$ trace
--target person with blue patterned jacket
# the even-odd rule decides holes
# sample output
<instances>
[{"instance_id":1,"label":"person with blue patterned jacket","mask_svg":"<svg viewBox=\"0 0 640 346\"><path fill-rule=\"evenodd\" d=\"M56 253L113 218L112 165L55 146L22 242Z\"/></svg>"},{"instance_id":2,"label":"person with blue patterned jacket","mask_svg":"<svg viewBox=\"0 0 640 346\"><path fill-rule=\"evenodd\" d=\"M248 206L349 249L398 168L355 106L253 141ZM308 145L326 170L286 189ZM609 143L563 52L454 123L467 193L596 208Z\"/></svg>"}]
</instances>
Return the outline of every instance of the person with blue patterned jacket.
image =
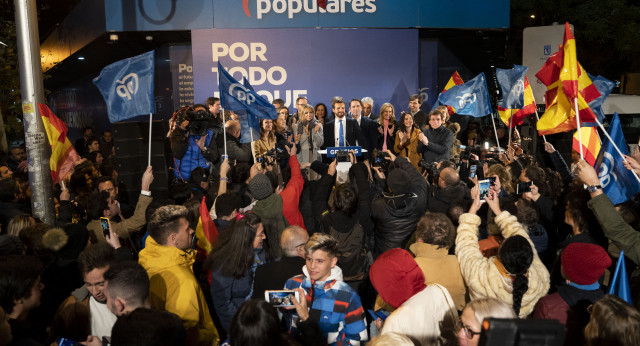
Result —
<instances>
[{"instance_id":1,"label":"person with blue patterned jacket","mask_svg":"<svg viewBox=\"0 0 640 346\"><path fill-rule=\"evenodd\" d=\"M308 306L310 306L309 313L304 320L296 313L285 314L291 333L296 334L297 325L302 324L311 320L318 323L327 340L327 345L359 345L361 341L367 340L367 333L364 312L359 296L349 285L342 281L342 271L337 265L337 240L325 234L315 233L305 245L306 259L306 265L302 267L303 274L295 276L285 283L285 289L290 290L301 288L305 291L305 298Z\"/></svg>"}]
</instances>

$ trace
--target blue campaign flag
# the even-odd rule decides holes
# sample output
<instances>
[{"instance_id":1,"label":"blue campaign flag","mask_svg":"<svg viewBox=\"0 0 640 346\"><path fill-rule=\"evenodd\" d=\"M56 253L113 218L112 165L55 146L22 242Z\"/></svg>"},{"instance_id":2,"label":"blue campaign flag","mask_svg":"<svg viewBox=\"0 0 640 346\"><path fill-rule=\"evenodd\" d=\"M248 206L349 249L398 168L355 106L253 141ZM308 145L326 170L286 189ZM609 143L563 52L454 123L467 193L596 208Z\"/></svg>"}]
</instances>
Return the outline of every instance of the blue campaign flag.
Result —
<instances>
[{"instance_id":1,"label":"blue campaign flag","mask_svg":"<svg viewBox=\"0 0 640 346\"><path fill-rule=\"evenodd\" d=\"M241 132L240 143L249 143L256 140L260 138L260 129L259 118L254 115L248 113L244 110L240 111L237 111L238 116L241 127ZM249 91L254 91L253 87L250 84L247 79L243 77L243 84Z\"/></svg>"},{"instance_id":2,"label":"blue campaign flag","mask_svg":"<svg viewBox=\"0 0 640 346\"><path fill-rule=\"evenodd\" d=\"M595 168L598 173L603 191L614 204L623 203L640 191L640 184L635 178L632 172L625 168L623 164L623 160L619 155L610 141L606 139L603 144L595 164ZM624 156L629 154L623 134L618 114L616 112L609 126L608 133Z\"/></svg>"},{"instance_id":3,"label":"blue campaign flag","mask_svg":"<svg viewBox=\"0 0 640 346\"><path fill-rule=\"evenodd\" d=\"M481 117L493 113L488 90L484 73L480 73L479 75L463 84L454 86L449 89L444 93L441 93L438 98L438 102L442 104L454 107L457 114L464 115L469 115L475 117Z\"/></svg>"},{"instance_id":4,"label":"blue campaign flag","mask_svg":"<svg viewBox=\"0 0 640 346\"><path fill-rule=\"evenodd\" d=\"M112 123L135 117L140 115L154 113L155 111L154 93L154 50L146 53L126 59L118 61L107 66L102 70L99 76L92 80L101 93L107 105L109 121Z\"/></svg>"},{"instance_id":5,"label":"blue campaign flag","mask_svg":"<svg viewBox=\"0 0 640 346\"><path fill-rule=\"evenodd\" d=\"M229 110L236 111L246 110L248 114L252 115L258 118L269 119L277 119L277 112L275 106L252 90L235 80L222 66L218 61L218 69L220 97L221 108Z\"/></svg>"},{"instance_id":6,"label":"blue campaign flag","mask_svg":"<svg viewBox=\"0 0 640 346\"><path fill-rule=\"evenodd\" d=\"M609 293L615 295L624 300L631 305L632 303L629 283L625 264L624 251L620 251L620 254L616 268L610 288Z\"/></svg>"},{"instance_id":7,"label":"blue campaign flag","mask_svg":"<svg viewBox=\"0 0 640 346\"><path fill-rule=\"evenodd\" d=\"M523 109L525 105L524 102L524 85L525 75L528 69L527 67L513 64L515 66L511 69L504 69L496 68L496 74L497 80L503 92L503 99L500 107L507 109Z\"/></svg>"},{"instance_id":8,"label":"blue campaign flag","mask_svg":"<svg viewBox=\"0 0 640 346\"><path fill-rule=\"evenodd\" d=\"M600 93L601 96L593 100L589 104L589 106L597 117L597 118L601 123L604 121L605 115L602 109L602 105L604 101L609 95L615 86L615 82L609 80L603 76L599 76L595 77L587 73L592 82ZM588 127L592 127L599 126L594 121L593 123L583 123L582 127L583 126Z\"/></svg>"}]
</instances>

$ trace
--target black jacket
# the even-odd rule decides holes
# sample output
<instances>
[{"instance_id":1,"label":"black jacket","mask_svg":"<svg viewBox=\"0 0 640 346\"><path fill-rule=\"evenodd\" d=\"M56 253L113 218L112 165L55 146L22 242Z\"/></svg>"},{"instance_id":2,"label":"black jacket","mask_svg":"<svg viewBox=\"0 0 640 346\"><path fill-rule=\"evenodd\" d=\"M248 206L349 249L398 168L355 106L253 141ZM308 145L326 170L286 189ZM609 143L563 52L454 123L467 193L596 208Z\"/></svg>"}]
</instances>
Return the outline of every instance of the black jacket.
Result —
<instances>
[{"instance_id":1,"label":"black jacket","mask_svg":"<svg viewBox=\"0 0 640 346\"><path fill-rule=\"evenodd\" d=\"M423 134L428 138L428 144L426 147L421 141L418 145L417 152L422 154L424 159L428 162L436 162L445 159L449 159L451 155L451 149L454 139L453 134L450 130L443 126L441 126L434 130L432 129L423 130Z\"/></svg>"},{"instance_id":2,"label":"black jacket","mask_svg":"<svg viewBox=\"0 0 640 346\"><path fill-rule=\"evenodd\" d=\"M344 119L346 125L344 130L345 144L347 146L356 146L356 141L359 143L368 143L363 135L359 125L354 119L350 119L345 117ZM323 130L324 140L323 149L335 146L335 120L325 123ZM362 155L365 159L369 157L369 152Z\"/></svg>"},{"instance_id":3,"label":"black jacket","mask_svg":"<svg viewBox=\"0 0 640 346\"><path fill-rule=\"evenodd\" d=\"M428 185L424 178L406 158L398 156L394 162L397 169L402 169L410 175L410 179L414 189L412 194L408 195L401 195L385 194L373 198L371 210L371 214L375 223L375 243L373 253L375 257L392 248L403 248L415 230L417 222L425 211L428 199Z\"/></svg>"},{"instance_id":4,"label":"black jacket","mask_svg":"<svg viewBox=\"0 0 640 346\"><path fill-rule=\"evenodd\" d=\"M284 287L287 280L292 277L297 275L302 274L302 268L305 264L305 259L295 256L296 257L291 257L283 255L279 261L271 262L266 263L257 267L255 273L253 285L253 291L252 298L257 299L264 299L264 290L282 290Z\"/></svg>"},{"instance_id":5,"label":"black jacket","mask_svg":"<svg viewBox=\"0 0 640 346\"><path fill-rule=\"evenodd\" d=\"M227 154L230 161L244 162L249 163L253 161L250 143L240 143L239 139L234 137L227 133L227 141L226 139L227 147Z\"/></svg>"},{"instance_id":6,"label":"black jacket","mask_svg":"<svg viewBox=\"0 0 640 346\"><path fill-rule=\"evenodd\" d=\"M469 190L464 183L457 184L459 185L443 188L439 188L432 186L429 200L429 204L428 211L433 212L446 213L450 205L455 202L465 199L470 199L470 195Z\"/></svg>"}]
</instances>

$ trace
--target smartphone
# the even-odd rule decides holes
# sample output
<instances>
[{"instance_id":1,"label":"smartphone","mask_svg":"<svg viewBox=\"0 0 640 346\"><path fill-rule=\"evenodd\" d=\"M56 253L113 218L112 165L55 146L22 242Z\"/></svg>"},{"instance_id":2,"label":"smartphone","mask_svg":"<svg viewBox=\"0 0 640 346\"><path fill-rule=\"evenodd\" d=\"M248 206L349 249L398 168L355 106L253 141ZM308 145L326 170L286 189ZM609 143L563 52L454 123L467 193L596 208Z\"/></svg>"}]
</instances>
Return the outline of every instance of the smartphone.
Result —
<instances>
[{"instance_id":1,"label":"smartphone","mask_svg":"<svg viewBox=\"0 0 640 346\"><path fill-rule=\"evenodd\" d=\"M297 291L289 290L265 290L265 300L270 303L274 307L290 307L294 306L293 301L292 303L291 296L293 295L297 301L301 301L299 295Z\"/></svg>"},{"instance_id":2,"label":"smartphone","mask_svg":"<svg viewBox=\"0 0 640 346\"><path fill-rule=\"evenodd\" d=\"M373 320L375 320L378 318L382 319L382 321L385 321L386 319L390 314L390 312L384 309L380 309L376 311L369 309L368 308L368 313L369 313Z\"/></svg>"},{"instance_id":3,"label":"smartphone","mask_svg":"<svg viewBox=\"0 0 640 346\"><path fill-rule=\"evenodd\" d=\"M490 179L483 179L485 180L480 180L478 183L480 195L480 200L484 202L486 197L488 196L491 183Z\"/></svg>"},{"instance_id":4,"label":"smartphone","mask_svg":"<svg viewBox=\"0 0 640 346\"><path fill-rule=\"evenodd\" d=\"M109 223L109 219L101 216L100 221L104 237L107 238L110 236Z\"/></svg>"},{"instance_id":5,"label":"smartphone","mask_svg":"<svg viewBox=\"0 0 640 346\"><path fill-rule=\"evenodd\" d=\"M67 339L63 337L59 337L56 342L60 346L80 346L81 344L71 340Z\"/></svg>"},{"instance_id":6,"label":"smartphone","mask_svg":"<svg viewBox=\"0 0 640 346\"><path fill-rule=\"evenodd\" d=\"M532 183L531 181L527 182L518 183L516 187L516 193L518 194L522 194L526 192L530 192Z\"/></svg>"},{"instance_id":7,"label":"smartphone","mask_svg":"<svg viewBox=\"0 0 640 346\"><path fill-rule=\"evenodd\" d=\"M490 177L485 178L489 180L490 180L490 186L495 186L496 177L494 176Z\"/></svg>"},{"instance_id":8,"label":"smartphone","mask_svg":"<svg viewBox=\"0 0 640 346\"><path fill-rule=\"evenodd\" d=\"M471 165L470 170L469 177L470 179L474 179L476 177L477 165Z\"/></svg>"}]
</instances>

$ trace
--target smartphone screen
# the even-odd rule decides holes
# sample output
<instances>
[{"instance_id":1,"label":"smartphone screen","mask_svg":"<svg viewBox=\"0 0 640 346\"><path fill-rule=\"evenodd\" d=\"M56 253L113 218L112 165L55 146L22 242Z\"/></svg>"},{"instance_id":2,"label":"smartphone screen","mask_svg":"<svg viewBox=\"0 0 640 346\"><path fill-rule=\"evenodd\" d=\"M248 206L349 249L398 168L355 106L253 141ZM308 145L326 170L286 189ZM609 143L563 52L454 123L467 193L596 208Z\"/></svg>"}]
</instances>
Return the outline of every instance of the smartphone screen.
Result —
<instances>
[{"instance_id":1,"label":"smartphone screen","mask_svg":"<svg viewBox=\"0 0 640 346\"><path fill-rule=\"evenodd\" d=\"M277 307L283 307L294 306L290 296L295 296L298 300L297 292L290 290L278 290L276 291L265 291L265 298L272 306Z\"/></svg>"},{"instance_id":2,"label":"smartphone screen","mask_svg":"<svg viewBox=\"0 0 640 346\"><path fill-rule=\"evenodd\" d=\"M531 191L531 187L532 183L531 181L529 182L518 183L516 187L516 193L518 194L522 194L526 192L530 192Z\"/></svg>"},{"instance_id":3,"label":"smartphone screen","mask_svg":"<svg viewBox=\"0 0 640 346\"><path fill-rule=\"evenodd\" d=\"M484 201L486 197L487 197L489 193L490 185L491 184L489 179L485 179L478 182L479 185L480 199Z\"/></svg>"},{"instance_id":4,"label":"smartphone screen","mask_svg":"<svg viewBox=\"0 0 640 346\"><path fill-rule=\"evenodd\" d=\"M474 179L476 177L477 165L472 165L470 168L469 178L472 179Z\"/></svg>"},{"instance_id":5,"label":"smartphone screen","mask_svg":"<svg viewBox=\"0 0 640 346\"><path fill-rule=\"evenodd\" d=\"M100 218L101 225L103 232L103 234L105 238L109 237L110 233L109 228L109 221L107 218L101 217L103 218Z\"/></svg>"}]
</instances>

